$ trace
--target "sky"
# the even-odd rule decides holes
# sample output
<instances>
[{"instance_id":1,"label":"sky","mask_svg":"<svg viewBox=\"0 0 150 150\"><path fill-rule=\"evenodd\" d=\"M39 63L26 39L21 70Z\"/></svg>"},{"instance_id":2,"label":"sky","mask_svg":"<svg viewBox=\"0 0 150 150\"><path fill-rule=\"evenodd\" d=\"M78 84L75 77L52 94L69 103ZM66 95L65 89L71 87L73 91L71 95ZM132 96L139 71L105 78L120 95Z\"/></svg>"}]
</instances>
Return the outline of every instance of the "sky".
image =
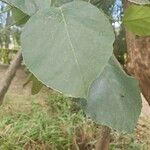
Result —
<instances>
[{"instance_id":1,"label":"sky","mask_svg":"<svg viewBox=\"0 0 150 150\"><path fill-rule=\"evenodd\" d=\"M0 14L0 24L5 25L6 21L6 17L7 17L6 13L2 13L4 14ZM5 7L5 4L0 1L0 11L4 5Z\"/></svg>"},{"instance_id":2,"label":"sky","mask_svg":"<svg viewBox=\"0 0 150 150\"><path fill-rule=\"evenodd\" d=\"M113 11L113 16L114 20L119 21L121 21L120 15L122 12L122 0L116 0L116 1Z\"/></svg>"}]
</instances>

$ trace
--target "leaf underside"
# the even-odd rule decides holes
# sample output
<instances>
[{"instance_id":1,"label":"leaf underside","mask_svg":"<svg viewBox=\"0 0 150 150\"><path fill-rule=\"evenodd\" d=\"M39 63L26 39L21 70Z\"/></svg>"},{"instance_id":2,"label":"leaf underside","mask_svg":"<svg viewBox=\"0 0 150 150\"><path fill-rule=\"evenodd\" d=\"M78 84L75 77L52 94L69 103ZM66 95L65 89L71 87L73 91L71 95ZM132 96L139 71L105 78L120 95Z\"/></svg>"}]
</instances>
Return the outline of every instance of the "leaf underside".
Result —
<instances>
[{"instance_id":1,"label":"leaf underside","mask_svg":"<svg viewBox=\"0 0 150 150\"><path fill-rule=\"evenodd\" d=\"M103 13L98 10L97 8L86 2L77 1L75 2L68 3L57 8L53 8L53 7L49 10L38 11L29 21L25 26L22 35L21 39L22 43L22 50L25 63L31 72L42 82L46 85L63 93L69 96L74 97L81 97L86 98L88 94L89 88L91 84L95 79L103 70L105 66L112 54L113 49L112 45L114 40L114 35L113 30L108 20Z\"/></svg>"},{"instance_id":2,"label":"leaf underside","mask_svg":"<svg viewBox=\"0 0 150 150\"><path fill-rule=\"evenodd\" d=\"M117 61L114 57L112 57L109 62L107 66L105 67L104 71L97 80L94 81L91 87L90 92L89 98L86 100L83 99L83 102L79 102L83 107L87 114L89 116L96 122L110 127L119 131L123 132L132 133L134 129L138 120L141 110L141 99L137 81L136 81L132 78L126 75Z\"/></svg>"},{"instance_id":3,"label":"leaf underside","mask_svg":"<svg viewBox=\"0 0 150 150\"><path fill-rule=\"evenodd\" d=\"M36 12L39 10L44 9L49 9L51 4L51 0L4 0L9 3L13 6L14 6L19 9L26 14L30 16L31 16Z\"/></svg>"}]
</instances>

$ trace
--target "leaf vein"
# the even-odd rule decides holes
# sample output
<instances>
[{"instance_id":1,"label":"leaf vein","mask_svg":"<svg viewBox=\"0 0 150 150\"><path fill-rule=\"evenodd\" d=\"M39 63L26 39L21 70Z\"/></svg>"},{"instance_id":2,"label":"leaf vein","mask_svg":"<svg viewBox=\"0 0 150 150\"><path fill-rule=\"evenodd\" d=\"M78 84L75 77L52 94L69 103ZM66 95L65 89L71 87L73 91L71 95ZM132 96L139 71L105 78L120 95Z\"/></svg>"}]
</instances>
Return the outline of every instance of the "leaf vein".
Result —
<instances>
[{"instance_id":1,"label":"leaf vein","mask_svg":"<svg viewBox=\"0 0 150 150\"><path fill-rule=\"evenodd\" d=\"M82 74L81 69L79 65L79 61L78 61L74 46L73 46L70 36L67 25L67 20L66 22L65 16L63 12L62 7L59 7L59 8L61 12L62 17L64 24L68 39L69 39L70 46L73 53L73 55L75 59L76 64L79 71L80 76L82 80L84 88L84 91L86 89L85 86L84 82L85 84L84 78ZM85 92L86 94L86 91Z\"/></svg>"}]
</instances>

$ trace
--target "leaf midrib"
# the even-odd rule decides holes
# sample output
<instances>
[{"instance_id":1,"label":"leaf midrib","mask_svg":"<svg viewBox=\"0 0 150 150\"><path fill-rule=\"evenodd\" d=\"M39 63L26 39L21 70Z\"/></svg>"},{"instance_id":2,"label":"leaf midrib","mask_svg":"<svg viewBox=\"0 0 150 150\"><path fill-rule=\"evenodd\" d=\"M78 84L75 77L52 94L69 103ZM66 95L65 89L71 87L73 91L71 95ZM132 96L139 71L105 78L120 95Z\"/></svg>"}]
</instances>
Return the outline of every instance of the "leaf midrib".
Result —
<instances>
[{"instance_id":1,"label":"leaf midrib","mask_svg":"<svg viewBox=\"0 0 150 150\"><path fill-rule=\"evenodd\" d=\"M63 12L62 7L59 7L59 9L61 13L62 19L64 23L64 25L67 35L71 49L72 52L77 66L79 73L83 83L85 93L86 95L86 91L85 88L86 90L85 85L84 82L85 84L84 78L82 74L81 69L79 65L79 62L76 54L75 49L71 40L71 39L68 28L67 22L65 18L65 16Z\"/></svg>"}]
</instances>

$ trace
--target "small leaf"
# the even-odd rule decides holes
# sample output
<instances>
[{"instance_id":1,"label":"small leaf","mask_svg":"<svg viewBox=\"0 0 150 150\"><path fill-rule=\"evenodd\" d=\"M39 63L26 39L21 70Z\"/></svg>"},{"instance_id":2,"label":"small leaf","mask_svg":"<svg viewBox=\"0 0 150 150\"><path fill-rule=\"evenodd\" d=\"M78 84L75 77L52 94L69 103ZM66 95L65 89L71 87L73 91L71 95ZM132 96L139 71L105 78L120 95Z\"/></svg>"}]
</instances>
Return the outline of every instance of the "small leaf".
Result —
<instances>
[{"instance_id":1,"label":"small leaf","mask_svg":"<svg viewBox=\"0 0 150 150\"><path fill-rule=\"evenodd\" d=\"M112 54L113 50L114 33L109 21L105 15L95 7L89 3L81 1L74 2L68 3L57 8L53 8L53 7L49 10L42 11L38 11L34 16L33 15L27 24L26 24L21 37L22 45L22 51L25 63L31 72L42 82L49 87L57 90L72 97L82 97L86 98L88 94L89 88L91 84L95 79L103 70L108 61Z\"/></svg>"},{"instance_id":2,"label":"small leaf","mask_svg":"<svg viewBox=\"0 0 150 150\"><path fill-rule=\"evenodd\" d=\"M42 88L43 86L43 84L32 74L30 74L27 79L23 86L26 87L24 86L28 85L31 81L32 83L31 91L32 95L38 94Z\"/></svg>"},{"instance_id":3,"label":"small leaf","mask_svg":"<svg viewBox=\"0 0 150 150\"><path fill-rule=\"evenodd\" d=\"M7 2L19 9L26 14L30 15L29 16L33 15L36 11L43 9L49 9L51 4L51 0L4 0Z\"/></svg>"},{"instance_id":4,"label":"small leaf","mask_svg":"<svg viewBox=\"0 0 150 150\"><path fill-rule=\"evenodd\" d=\"M138 120L141 110L141 101L140 92L138 86L138 82L129 76L125 74L121 67L117 61L113 56L98 79L94 81L91 87L89 97L86 102L85 99L82 103L78 101L79 104L83 105L83 108L90 117L96 122L100 124L105 125L112 128L120 131L125 132L131 133L134 129Z\"/></svg>"},{"instance_id":5,"label":"small leaf","mask_svg":"<svg viewBox=\"0 0 150 150\"><path fill-rule=\"evenodd\" d=\"M32 95L35 95L39 93L43 86L43 85L37 78L33 76L32 80L33 84L32 82L32 87L31 91Z\"/></svg>"},{"instance_id":6,"label":"small leaf","mask_svg":"<svg viewBox=\"0 0 150 150\"><path fill-rule=\"evenodd\" d=\"M14 7L13 9L12 7L12 16L16 24L14 24L19 26L24 24L29 20L30 16L28 16L28 15L24 13L20 10L18 8Z\"/></svg>"},{"instance_id":7,"label":"small leaf","mask_svg":"<svg viewBox=\"0 0 150 150\"><path fill-rule=\"evenodd\" d=\"M139 4L145 5L146 4L150 4L150 0L127 0L134 3Z\"/></svg>"},{"instance_id":8,"label":"small leaf","mask_svg":"<svg viewBox=\"0 0 150 150\"><path fill-rule=\"evenodd\" d=\"M125 14L124 19L124 23L129 30L133 32L137 35L145 36L149 36L150 34L150 7L146 6L131 5L126 11Z\"/></svg>"}]
</instances>

